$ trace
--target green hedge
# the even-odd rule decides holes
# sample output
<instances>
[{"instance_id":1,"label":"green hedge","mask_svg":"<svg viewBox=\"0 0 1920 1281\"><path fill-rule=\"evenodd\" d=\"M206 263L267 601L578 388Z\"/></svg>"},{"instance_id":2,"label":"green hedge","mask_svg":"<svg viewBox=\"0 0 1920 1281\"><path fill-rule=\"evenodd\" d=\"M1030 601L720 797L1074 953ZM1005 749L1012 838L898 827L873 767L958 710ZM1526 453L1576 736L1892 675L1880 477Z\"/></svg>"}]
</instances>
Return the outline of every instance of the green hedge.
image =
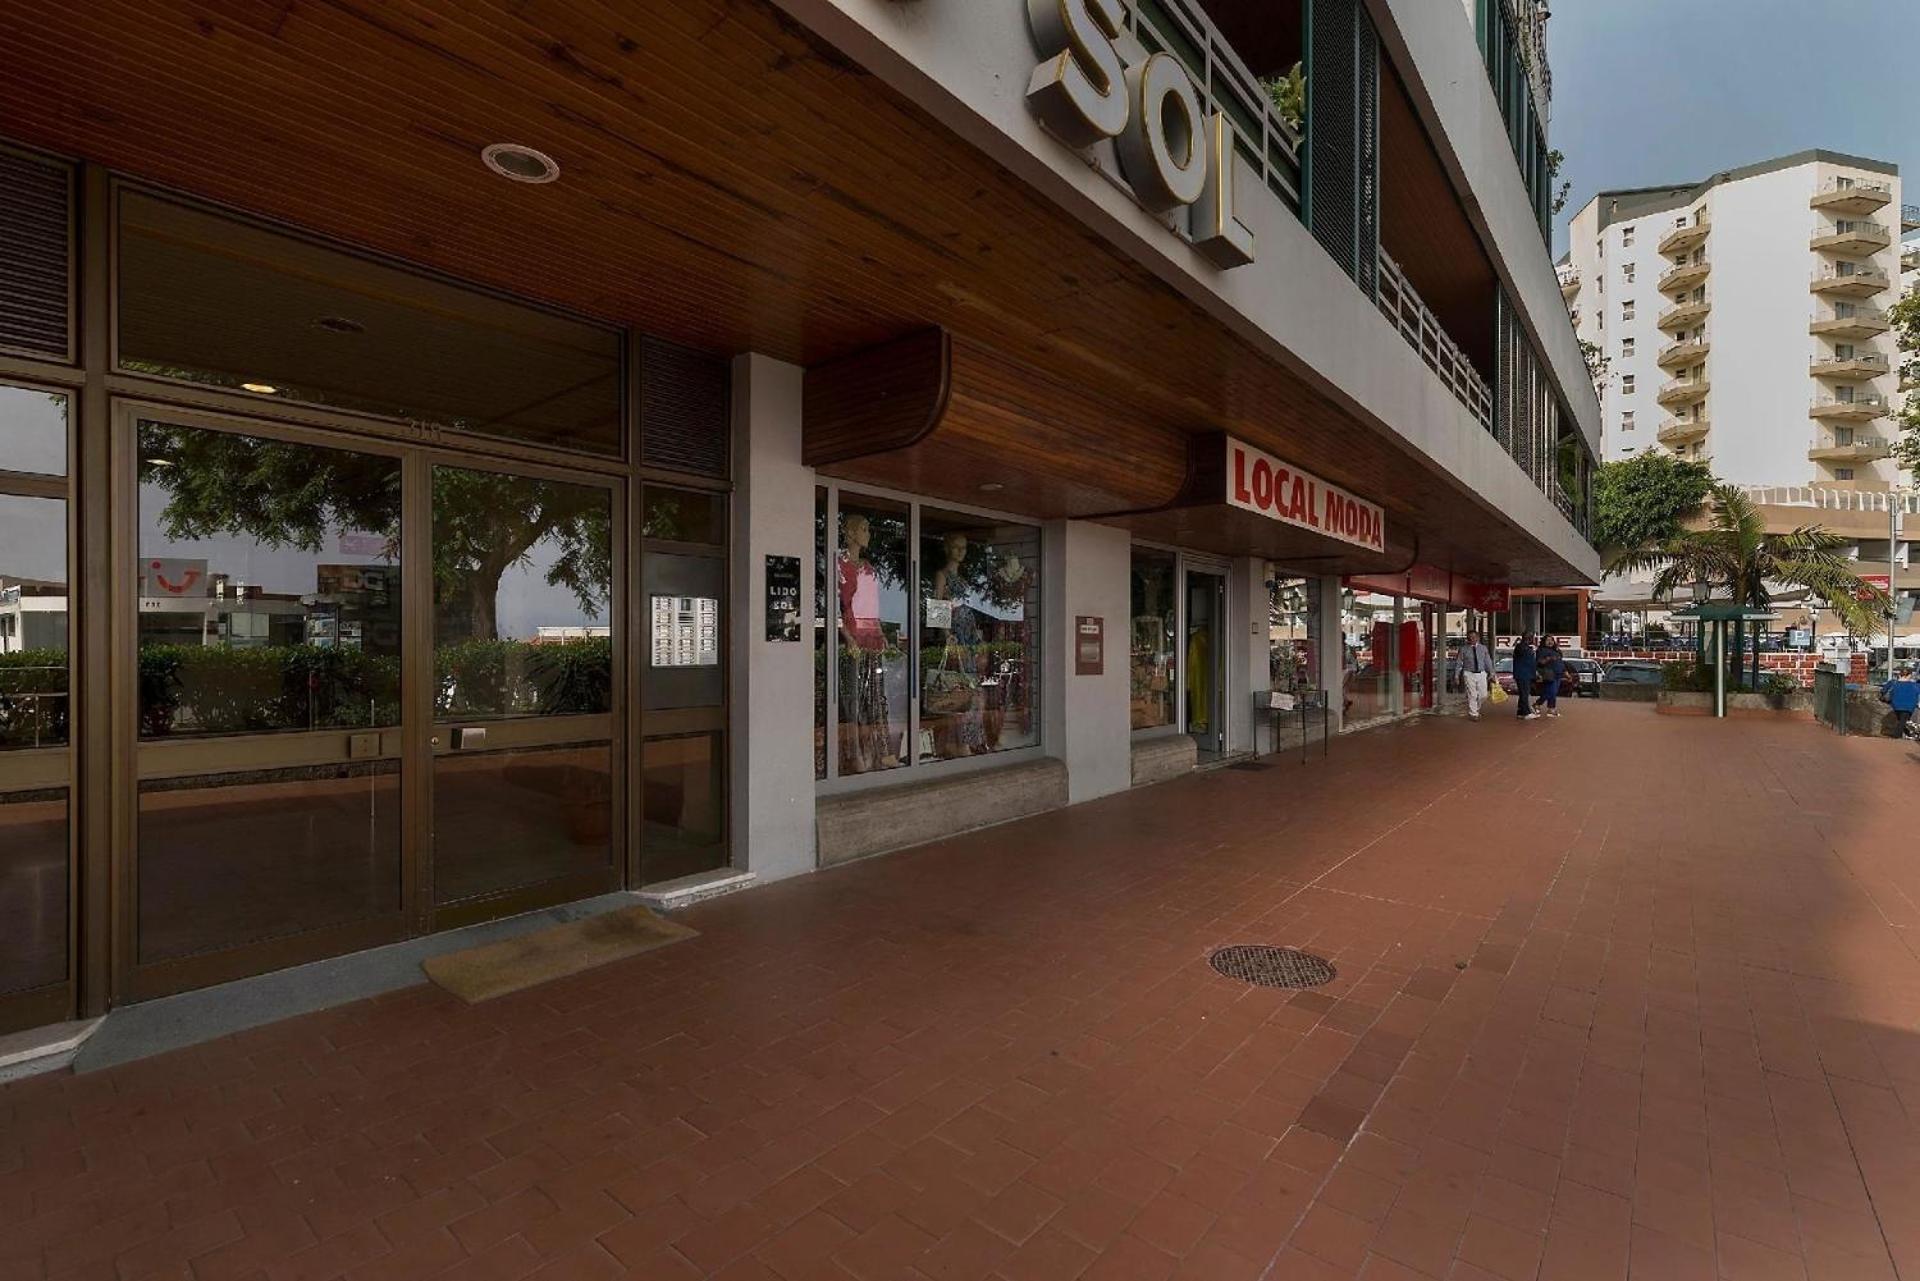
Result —
<instances>
[{"instance_id":1,"label":"green hedge","mask_svg":"<svg viewBox=\"0 0 1920 1281\"><path fill-rule=\"evenodd\" d=\"M41 648L0 654L0 749L66 742L69 731L69 699L45 695L64 695L68 689L67 655L63 649Z\"/></svg>"}]
</instances>

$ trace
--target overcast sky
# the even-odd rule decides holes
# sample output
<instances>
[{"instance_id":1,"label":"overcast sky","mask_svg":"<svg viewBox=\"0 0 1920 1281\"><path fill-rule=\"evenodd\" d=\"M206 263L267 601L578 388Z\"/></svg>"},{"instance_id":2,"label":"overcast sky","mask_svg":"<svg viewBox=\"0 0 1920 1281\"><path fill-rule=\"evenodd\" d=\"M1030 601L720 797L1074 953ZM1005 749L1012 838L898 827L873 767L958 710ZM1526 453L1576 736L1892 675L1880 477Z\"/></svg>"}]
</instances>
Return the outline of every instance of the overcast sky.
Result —
<instances>
[{"instance_id":1,"label":"overcast sky","mask_svg":"<svg viewBox=\"0 0 1920 1281\"><path fill-rule=\"evenodd\" d=\"M1895 162L1900 167L1907 203L1920 202L1920 80L1915 50L1920 48L1920 0L1553 0L1548 43L1555 88L1549 144L1566 153L1563 175L1573 186L1556 231L1555 254L1565 250L1565 223L1597 190L1695 181L1721 170L1815 147Z\"/></svg>"}]
</instances>

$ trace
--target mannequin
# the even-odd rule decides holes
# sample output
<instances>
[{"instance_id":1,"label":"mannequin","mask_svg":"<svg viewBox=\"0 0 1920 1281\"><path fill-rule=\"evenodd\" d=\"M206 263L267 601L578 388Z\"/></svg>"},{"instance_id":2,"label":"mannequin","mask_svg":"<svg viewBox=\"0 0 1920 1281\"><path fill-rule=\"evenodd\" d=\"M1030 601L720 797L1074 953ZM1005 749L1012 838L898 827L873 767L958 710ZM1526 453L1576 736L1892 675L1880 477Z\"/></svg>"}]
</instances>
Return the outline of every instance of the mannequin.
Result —
<instances>
[{"instance_id":1,"label":"mannequin","mask_svg":"<svg viewBox=\"0 0 1920 1281\"><path fill-rule=\"evenodd\" d=\"M930 628L944 643L941 669L956 667L976 678L980 637L978 620L973 611L953 595L960 584L962 565L970 549L967 535L957 531L948 533L943 540L944 564L933 573L930 598L951 603L951 626L943 631ZM967 757L985 748L978 697L976 693L974 705L965 711L947 714L935 732L938 753L945 758Z\"/></svg>"},{"instance_id":2,"label":"mannequin","mask_svg":"<svg viewBox=\"0 0 1920 1281\"><path fill-rule=\"evenodd\" d=\"M839 625L841 647L840 704L843 769L851 773L898 766L887 706L884 632L880 623L879 577L867 554L873 532L867 516L849 513L843 520L843 549L838 569Z\"/></svg>"}]
</instances>

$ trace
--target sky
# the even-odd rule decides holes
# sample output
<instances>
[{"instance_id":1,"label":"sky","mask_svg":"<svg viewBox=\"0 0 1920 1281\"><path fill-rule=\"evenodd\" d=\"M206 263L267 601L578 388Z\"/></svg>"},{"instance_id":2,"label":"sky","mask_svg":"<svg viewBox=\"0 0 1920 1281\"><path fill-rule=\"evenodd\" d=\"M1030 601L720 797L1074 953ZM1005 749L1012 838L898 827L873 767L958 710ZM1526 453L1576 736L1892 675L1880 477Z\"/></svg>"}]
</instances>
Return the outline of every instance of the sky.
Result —
<instances>
[{"instance_id":1,"label":"sky","mask_svg":"<svg viewBox=\"0 0 1920 1281\"><path fill-rule=\"evenodd\" d=\"M1597 190L1697 181L1721 170L1815 147L1897 163L1908 203L1920 202L1920 80L1913 51L1920 46L1920 0L1553 0L1547 39L1554 82L1550 145L1566 153L1562 177L1572 182L1568 203L1556 222L1555 255L1566 250L1566 223Z\"/></svg>"}]
</instances>

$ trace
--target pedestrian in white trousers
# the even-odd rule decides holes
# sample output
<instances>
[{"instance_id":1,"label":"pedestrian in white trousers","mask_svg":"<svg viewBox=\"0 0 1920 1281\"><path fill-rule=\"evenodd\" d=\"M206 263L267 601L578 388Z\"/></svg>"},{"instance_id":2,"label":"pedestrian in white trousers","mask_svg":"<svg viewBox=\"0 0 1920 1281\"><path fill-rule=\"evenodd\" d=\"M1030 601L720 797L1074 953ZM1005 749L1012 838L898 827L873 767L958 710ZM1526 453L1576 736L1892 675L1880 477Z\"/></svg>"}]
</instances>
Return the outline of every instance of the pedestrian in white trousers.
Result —
<instances>
[{"instance_id":1,"label":"pedestrian in white trousers","mask_svg":"<svg viewBox=\"0 0 1920 1281\"><path fill-rule=\"evenodd\" d=\"M1461 667L1467 700L1468 716L1474 720L1480 719L1480 708L1487 698L1493 665L1491 653L1480 640L1477 632L1468 632L1461 653Z\"/></svg>"}]
</instances>

